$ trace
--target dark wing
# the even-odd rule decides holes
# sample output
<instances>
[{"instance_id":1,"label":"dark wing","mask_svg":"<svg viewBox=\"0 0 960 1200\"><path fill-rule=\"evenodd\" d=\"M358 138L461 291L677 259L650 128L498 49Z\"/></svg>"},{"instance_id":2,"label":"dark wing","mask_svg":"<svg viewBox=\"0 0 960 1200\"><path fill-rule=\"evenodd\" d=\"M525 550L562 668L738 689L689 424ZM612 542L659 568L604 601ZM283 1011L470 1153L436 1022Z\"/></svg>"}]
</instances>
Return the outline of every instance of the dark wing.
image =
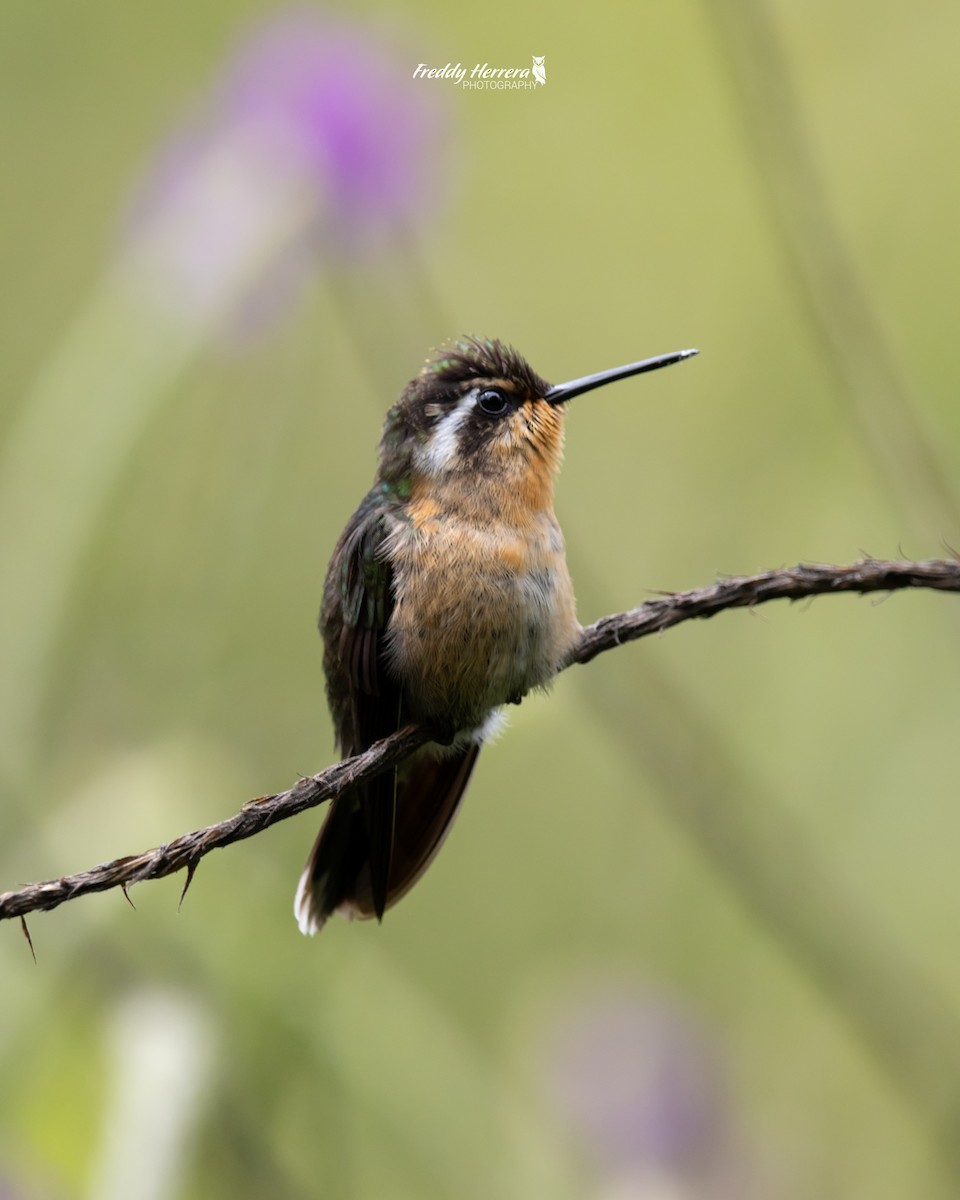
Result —
<instances>
[{"instance_id":1,"label":"dark wing","mask_svg":"<svg viewBox=\"0 0 960 1200\"><path fill-rule=\"evenodd\" d=\"M315 933L336 908L354 917L382 917L384 910L405 895L429 866L449 831L479 752L478 744L438 752L429 746L398 767L348 791L333 801L300 880L294 907L302 932ZM359 752L408 722L401 691L387 669L384 641L393 603L391 570L382 550L387 531L382 504L372 492L353 516L336 549L326 580L320 626L324 641L327 691L340 749L345 757Z\"/></svg>"},{"instance_id":2,"label":"dark wing","mask_svg":"<svg viewBox=\"0 0 960 1200\"><path fill-rule=\"evenodd\" d=\"M355 512L336 547L326 579L320 619L328 697L338 745L344 757L352 756L400 727L401 692L386 670L383 642L392 606L391 571L382 551L386 533L384 508L372 492ZM368 864L374 914L380 919L386 906L396 817L396 770L366 781L334 801L307 862L298 891L296 908L301 927L318 928L329 913L349 898L359 873Z\"/></svg>"}]
</instances>

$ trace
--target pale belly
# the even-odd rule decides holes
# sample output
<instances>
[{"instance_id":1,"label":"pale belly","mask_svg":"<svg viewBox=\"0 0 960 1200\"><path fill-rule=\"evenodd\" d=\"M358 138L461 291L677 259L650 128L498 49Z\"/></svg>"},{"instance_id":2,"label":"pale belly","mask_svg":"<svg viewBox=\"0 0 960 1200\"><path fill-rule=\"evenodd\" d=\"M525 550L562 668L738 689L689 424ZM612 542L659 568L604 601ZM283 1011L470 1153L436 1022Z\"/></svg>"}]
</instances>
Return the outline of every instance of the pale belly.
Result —
<instances>
[{"instance_id":1,"label":"pale belly","mask_svg":"<svg viewBox=\"0 0 960 1200\"><path fill-rule=\"evenodd\" d=\"M467 730L482 724L492 708L519 699L531 689L548 683L579 633L561 533L552 515L542 514L520 538L516 530L498 523L479 529L457 521L430 521L415 532L399 526L389 544L394 580L394 609L388 628L388 650L392 668L403 686L406 699L416 717Z\"/></svg>"}]
</instances>

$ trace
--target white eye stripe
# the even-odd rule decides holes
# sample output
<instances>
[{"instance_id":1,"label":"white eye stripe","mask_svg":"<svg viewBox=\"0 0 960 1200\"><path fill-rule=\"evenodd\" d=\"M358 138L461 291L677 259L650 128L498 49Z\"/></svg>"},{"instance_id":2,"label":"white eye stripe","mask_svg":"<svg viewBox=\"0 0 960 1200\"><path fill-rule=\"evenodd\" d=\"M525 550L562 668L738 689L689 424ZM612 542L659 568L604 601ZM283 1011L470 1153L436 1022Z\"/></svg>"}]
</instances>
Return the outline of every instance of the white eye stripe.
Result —
<instances>
[{"instance_id":1,"label":"white eye stripe","mask_svg":"<svg viewBox=\"0 0 960 1200\"><path fill-rule=\"evenodd\" d=\"M444 415L434 428L426 444L419 452L420 465L426 473L436 476L449 469L456 458L459 445L459 431L469 413L474 406L479 390L475 388L466 394L451 411Z\"/></svg>"}]
</instances>

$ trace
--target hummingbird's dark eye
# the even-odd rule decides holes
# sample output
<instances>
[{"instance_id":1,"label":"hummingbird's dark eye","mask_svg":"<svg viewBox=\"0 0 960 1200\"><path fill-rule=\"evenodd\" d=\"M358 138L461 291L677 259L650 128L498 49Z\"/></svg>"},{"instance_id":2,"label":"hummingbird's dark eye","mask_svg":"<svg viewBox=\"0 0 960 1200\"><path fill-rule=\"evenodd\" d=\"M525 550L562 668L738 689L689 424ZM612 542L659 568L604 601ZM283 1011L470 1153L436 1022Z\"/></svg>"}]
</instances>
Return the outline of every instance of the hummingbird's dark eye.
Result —
<instances>
[{"instance_id":1,"label":"hummingbird's dark eye","mask_svg":"<svg viewBox=\"0 0 960 1200\"><path fill-rule=\"evenodd\" d=\"M492 416L502 415L508 409L508 401L504 392L497 388L486 388L480 392L477 398L477 402L481 410L486 414Z\"/></svg>"}]
</instances>

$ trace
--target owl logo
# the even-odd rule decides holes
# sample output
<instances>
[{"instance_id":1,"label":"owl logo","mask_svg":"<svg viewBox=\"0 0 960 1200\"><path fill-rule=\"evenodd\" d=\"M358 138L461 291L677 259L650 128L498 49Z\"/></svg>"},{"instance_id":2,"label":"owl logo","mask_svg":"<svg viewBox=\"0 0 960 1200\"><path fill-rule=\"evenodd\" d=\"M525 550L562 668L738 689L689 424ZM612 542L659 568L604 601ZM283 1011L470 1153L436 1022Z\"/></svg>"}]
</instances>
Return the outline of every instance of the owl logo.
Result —
<instances>
[{"instance_id":1,"label":"owl logo","mask_svg":"<svg viewBox=\"0 0 960 1200\"><path fill-rule=\"evenodd\" d=\"M546 81L546 75L544 63L545 56L532 56L533 68L532 66L533 75L539 84L544 85Z\"/></svg>"}]
</instances>

